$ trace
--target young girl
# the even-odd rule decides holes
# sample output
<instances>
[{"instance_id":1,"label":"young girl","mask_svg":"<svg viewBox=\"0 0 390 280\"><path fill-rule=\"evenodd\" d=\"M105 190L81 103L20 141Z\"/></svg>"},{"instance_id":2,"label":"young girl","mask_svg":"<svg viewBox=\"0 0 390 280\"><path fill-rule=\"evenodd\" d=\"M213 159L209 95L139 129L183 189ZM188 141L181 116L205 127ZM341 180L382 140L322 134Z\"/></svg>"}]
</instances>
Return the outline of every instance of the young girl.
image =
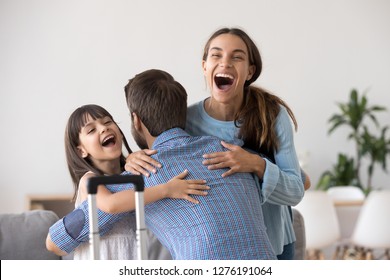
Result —
<instances>
[{"instance_id":1,"label":"young girl","mask_svg":"<svg viewBox=\"0 0 390 280\"><path fill-rule=\"evenodd\" d=\"M75 110L69 118L65 134L65 147L68 166L75 188L73 199L76 207L88 198L87 183L89 178L95 176L119 174L123 171L126 161L122 151L122 143L130 155L131 151L123 133L113 119L112 115L103 108L97 105L85 105ZM115 224L114 228L106 235L101 238L100 247L101 259L136 259L136 248L135 219L134 215L125 215L121 221ZM209 189L204 180L183 180L187 174L187 170L180 174L164 184L144 189L145 204L151 203L164 198L174 198L185 199L194 203L199 202L189 195L206 195L205 190ZM109 213L117 213L135 210L135 196L133 190L123 190L112 194L105 186L100 185L96 196L97 206L100 210ZM74 259L89 259L89 248L88 243L84 243L75 249ZM61 255L65 254L52 243L48 235L47 246L49 250Z\"/></svg>"}]
</instances>

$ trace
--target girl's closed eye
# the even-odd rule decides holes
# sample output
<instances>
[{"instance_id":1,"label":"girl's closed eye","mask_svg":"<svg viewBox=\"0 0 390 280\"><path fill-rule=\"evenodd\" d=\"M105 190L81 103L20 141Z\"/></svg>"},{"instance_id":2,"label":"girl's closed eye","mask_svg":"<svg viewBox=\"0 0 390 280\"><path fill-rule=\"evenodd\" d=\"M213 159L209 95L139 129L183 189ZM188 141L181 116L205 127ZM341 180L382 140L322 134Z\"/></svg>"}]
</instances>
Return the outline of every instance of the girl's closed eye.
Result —
<instances>
[{"instance_id":1,"label":"girl's closed eye","mask_svg":"<svg viewBox=\"0 0 390 280\"><path fill-rule=\"evenodd\" d=\"M90 134L94 132L95 130L95 128L91 128L87 130L87 134Z\"/></svg>"},{"instance_id":2,"label":"girl's closed eye","mask_svg":"<svg viewBox=\"0 0 390 280\"><path fill-rule=\"evenodd\" d=\"M93 133L95 131L95 127L91 124L88 124L82 128L80 133L89 134Z\"/></svg>"}]
</instances>

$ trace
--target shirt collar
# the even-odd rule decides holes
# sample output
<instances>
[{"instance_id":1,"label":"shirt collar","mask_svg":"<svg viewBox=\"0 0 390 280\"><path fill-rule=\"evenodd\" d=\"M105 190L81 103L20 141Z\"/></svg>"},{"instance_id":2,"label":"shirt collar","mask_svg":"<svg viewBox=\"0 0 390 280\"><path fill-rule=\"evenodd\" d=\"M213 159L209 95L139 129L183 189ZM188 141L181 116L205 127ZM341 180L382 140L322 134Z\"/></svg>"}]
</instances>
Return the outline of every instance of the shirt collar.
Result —
<instances>
[{"instance_id":1,"label":"shirt collar","mask_svg":"<svg viewBox=\"0 0 390 280\"><path fill-rule=\"evenodd\" d=\"M156 149L160 146L165 144L164 143L176 138L183 137L190 137L190 135L182 129L180 128L172 128L160 134L155 140L152 146L152 149Z\"/></svg>"}]
</instances>

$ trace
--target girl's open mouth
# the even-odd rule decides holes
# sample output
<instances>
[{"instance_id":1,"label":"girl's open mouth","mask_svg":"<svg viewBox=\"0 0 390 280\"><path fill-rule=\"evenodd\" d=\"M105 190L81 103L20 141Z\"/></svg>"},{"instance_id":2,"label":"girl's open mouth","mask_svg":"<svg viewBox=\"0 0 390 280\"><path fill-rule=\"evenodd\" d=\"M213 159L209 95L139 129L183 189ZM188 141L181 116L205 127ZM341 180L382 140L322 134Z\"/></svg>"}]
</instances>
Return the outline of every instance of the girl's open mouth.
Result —
<instances>
[{"instance_id":1,"label":"girl's open mouth","mask_svg":"<svg viewBox=\"0 0 390 280\"><path fill-rule=\"evenodd\" d=\"M114 136L113 135L109 135L111 136L107 136L104 140L103 138L102 145L104 147L110 147L115 145L116 144L116 140Z\"/></svg>"}]
</instances>

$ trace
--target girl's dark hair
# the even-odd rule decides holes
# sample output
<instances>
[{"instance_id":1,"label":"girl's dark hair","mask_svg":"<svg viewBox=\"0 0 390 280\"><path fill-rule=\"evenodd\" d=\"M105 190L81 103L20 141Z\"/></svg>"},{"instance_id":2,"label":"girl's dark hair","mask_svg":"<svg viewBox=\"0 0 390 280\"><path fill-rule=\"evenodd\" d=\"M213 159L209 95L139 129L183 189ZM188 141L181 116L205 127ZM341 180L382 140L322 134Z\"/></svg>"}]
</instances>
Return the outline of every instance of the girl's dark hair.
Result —
<instances>
[{"instance_id":1,"label":"girl's dark hair","mask_svg":"<svg viewBox=\"0 0 390 280\"><path fill-rule=\"evenodd\" d=\"M244 97L242 105L234 119L236 126L240 128L240 137L245 141L245 146L259 152L269 155L274 153L278 149L279 145L275 127L277 117L280 110L280 105L284 106L292 120L296 130L298 126L294 114L287 104L280 98L259 87L251 85L260 76L262 69L262 62L259 50L256 45L248 35L243 30L236 28L222 28L213 33L205 45L202 59L206 62L211 42L215 38L223 34L231 34L240 37L246 45L248 50L249 64L255 66L255 71L252 77L244 85Z\"/></svg>"},{"instance_id":2,"label":"girl's dark hair","mask_svg":"<svg viewBox=\"0 0 390 280\"><path fill-rule=\"evenodd\" d=\"M155 137L172 128L180 128L185 129L187 109L187 93L183 86L178 82L168 73L162 70L156 69L150 69L138 74L128 82L124 89L127 103L130 113L136 113L148 129L150 134ZM158 107L158 112L156 111Z\"/></svg>"},{"instance_id":3,"label":"girl's dark hair","mask_svg":"<svg viewBox=\"0 0 390 280\"><path fill-rule=\"evenodd\" d=\"M116 125L117 125L110 113L102 107L94 104L89 104L78 108L72 113L68 120L65 132L65 149L67 164L74 186L74 192L73 201L77 196L78 188L80 179L86 172L91 171L98 175L103 175L102 171L95 167L89 158L84 158L81 156L77 147L80 145L79 134L81 130L87 122L89 115L93 120L106 117L110 117ZM122 131L118 125L118 128L123 137L123 143L128 153L132 153L127 141ZM126 160L123 153L120 158L121 167L124 167Z\"/></svg>"}]
</instances>

